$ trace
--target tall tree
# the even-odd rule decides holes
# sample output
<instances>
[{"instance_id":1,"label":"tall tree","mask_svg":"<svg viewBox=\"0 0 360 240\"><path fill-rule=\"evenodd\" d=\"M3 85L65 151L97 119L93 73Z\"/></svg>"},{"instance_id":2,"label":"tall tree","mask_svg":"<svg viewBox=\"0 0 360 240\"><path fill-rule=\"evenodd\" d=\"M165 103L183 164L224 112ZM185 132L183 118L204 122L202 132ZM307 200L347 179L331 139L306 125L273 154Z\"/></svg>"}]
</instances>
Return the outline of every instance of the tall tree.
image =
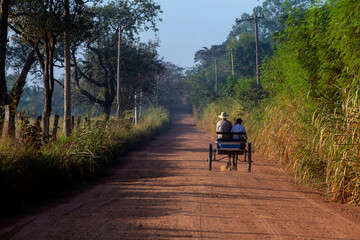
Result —
<instances>
[{"instance_id":1,"label":"tall tree","mask_svg":"<svg viewBox=\"0 0 360 240\"><path fill-rule=\"evenodd\" d=\"M27 55L26 60L24 64L21 72L14 84L10 93L8 96L8 103L6 106L6 113L7 117L5 119L2 130L2 138L11 137L15 137L15 119L16 111L20 101L26 81L27 76L35 60L34 57L34 50L31 50Z\"/></svg>"},{"instance_id":2,"label":"tall tree","mask_svg":"<svg viewBox=\"0 0 360 240\"><path fill-rule=\"evenodd\" d=\"M48 137L49 131L49 120L52 109L52 96L54 89L54 72L55 52L57 45L60 41L65 29L64 23L63 4L64 2L60 0L46 0L42 1L38 0L34 1L20 0L15 2L10 17L11 28L20 36L23 41L34 49L43 75L44 99L43 115L42 119L43 137L46 141ZM92 16L88 10L89 8L84 4L75 4L79 1L71 1L71 8L73 9L74 15L71 28L77 29L82 28L84 33L84 21Z\"/></svg>"},{"instance_id":3,"label":"tall tree","mask_svg":"<svg viewBox=\"0 0 360 240\"><path fill-rule=\"evenodd\" d=\"M157 58L157 53L154 51L156 44L143 45L139 43L137 35L141 31L151 29L157 32L156 23L160 19L157 14L161 13L160 6L151 0L139 0L123 1L113 1L106 5L101 7L93 8L97 15L95 19L95 27L92 37L84 44L79 44L73 47L73 61L75 64L75 76L76 88L89 102L100 104L104 111L106 120L111 112L111 107L114 101L116 84L116 73L118 29L121 28L123 36L121 66L122 72L121 79L124 84L121 88L121 93L129 90L126 78L131 79L135 86L139 79L145 79L146 75L151 74L154 70L149 70L147 74L142 70L152 66L156 66ZM77 51L84 52L83 57L77 60ZM126 101L121 105L126 104L127 96L120 94L121 100ZM145 63L145 59L150 60Z\"/></svg>"},{"instance_id":4,"label":"tall tree","mask_svg":"<svg viewBox=\"0 0 360 240\"><path fill-rule=\"evenodd\" d=\"M234 24L232 30L223 44L211 46L211 48L204 48L196 52L195 57L195 61L199 64L192 70L187 72L187 76L185 81L188 88L188 93L192 94L191 97L195 104L207 103L214 100L215 93L214 92L215 85L214 80L214 59L216 58L217 61L219 93L220 97L225 96L232 92L240 86L253 86L247 81L255 76L256 63L255 54L254 34L255 28L253 22L245 21L241 21L243 22ZM259 49L260 61L273 54L275 44L272 37L283 29L285 25L283 19L286 19L287 10L292 8L293 4L306 4L312 0L264 0L263 5L253 9L253 14L244 13L238 16L245 19L255 14L259 16L265 16L259 23ZM231 51L233 52L234 58L234 68L235 76L232 76L232 66ZM247 84L238 84L239 81L243 81Z\"/></svg>"},{"instance_id":5,"label":"tall tree","mask_svg":"<svg viewBox=\"0 0 360 240\"><path fill-rule=\"evenodd\" d=\"M11 15L11 19L12 29L23 38L21 39L34 49L43 75L44 95L45 100L44 102L42 122L44 140L48 138L49 130L49 120L51 112L51 102L54 89L54 60L56 45L60 36L63 32L62 13L61 9L63 9L59 1L30 1L20 0L15 5Z\"/></svg>"},{"instance_id":6,"label":"tall tree","mask_svg":"<svg viewBox=\"0 0 360 240\"><path fill-rule=\"evenodd\" d=\"M69 138L71 131L71 77L70 70L71 72L70 59L70 43L71 45L70 38L70 28L69 30L70 13L69 0L64 0L64 19L65 23L64 40L64 66L65 70L64 79L64 122L63 131L65 136Z\"/></svg>"},{"instance_id":7,"label":"tall tree","mask_svg":"<svg viewBox=\"0 0 360 240\"><path fill-rule=\"evenodd\" d=\"M7 93L7 87L5 75L5 71L6 51L8 32L8 16L10 0L1 0L0 3L0 36L0 116L1 118L3 108L7 103L8 94Z\"/></svg>"},{"instance_id":8,"label":"tall tree","mask_svg":"<svg viewBox=\"0 0 360 240\"><path fill-rule=\"evenodd\" d=\"M83 100L93 104L98 104L103 110L105 119L108 119L111 113L111 109L116 95L116 77L115 79L117 63L116 62L117 51L116 44L116 38L115 35L113 41L105 44L99 45L95 48L90 48L88 52L80 62L77 61L73 51L73 56L75 67L75 83L76 89L84 96ZM157 57L157 52L147 45L139 46L125 45L122 47L123 57L121 62L122 76L122 83L121 92L123 109L133 106L133 96L138 88L143 87L145 94L154 89L154 74L162 68Z\"/></svg>"},{"instance_id":9,"label":"tall tree","mask_svg":"<svg viewBox=\"0 0 360 240\"><path fill-rule=\"evenodd\" d=\"M152 105L157 106L171 103L176 101L182 92L181 84L181 80L182 80L184 76L183 72L183 68L178 67L172 63L168 62L162 63L164 70L159 74L155 75L155 87L153 92L148 95L148 99Z\"/></svg>"},{"instance_id":10,"label":"tall tree","mask_svg":"<svg viewBox=\"0 0 360 240\"><path fill-rule=\"evenodd\" d=\"M8 22L9 11L10 5L10 0L1 0L0 21L0 117L2 118L3 107L5 110L5 118L3 122L1 138L11 137L15 137L15 112L20 100L22 94L23 88L25 84L27 75L34 61L34 52L32 51L29 52L24 65L22 69L21 73L15 82L10 93L8 95L5 73L6 58L7 44Z\"/></svg>"}]
</instances>

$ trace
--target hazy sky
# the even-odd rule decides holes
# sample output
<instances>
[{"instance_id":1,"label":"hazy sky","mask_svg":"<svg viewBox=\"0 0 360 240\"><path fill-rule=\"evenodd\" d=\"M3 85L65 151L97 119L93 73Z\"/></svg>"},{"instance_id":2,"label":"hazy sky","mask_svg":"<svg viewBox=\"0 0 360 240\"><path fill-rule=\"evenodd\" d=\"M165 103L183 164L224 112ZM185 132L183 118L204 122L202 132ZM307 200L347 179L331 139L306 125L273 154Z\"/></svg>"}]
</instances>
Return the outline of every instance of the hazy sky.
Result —
<instances>
[{"instance_id":1,"label":"hazy sky","mask_svg":"<svg viewBox=\"0 0 360 240\"><path fill-rule=\"evenodd\" d=\"M241 14L245 12L251 14L254 7L261 5L264 0L155 0L161 7L164 13L159 16L164 20L158 24L158 35L160 39L159 55L166 61L172 62L182 67L192 67L194 64L194 56L195 52L203 47L209 47L212 45L223 43L231 30L236 18L240 18ZM154 36L148 32L142 35L142 41L146 41Z\"/></svg>"}]
</instances>

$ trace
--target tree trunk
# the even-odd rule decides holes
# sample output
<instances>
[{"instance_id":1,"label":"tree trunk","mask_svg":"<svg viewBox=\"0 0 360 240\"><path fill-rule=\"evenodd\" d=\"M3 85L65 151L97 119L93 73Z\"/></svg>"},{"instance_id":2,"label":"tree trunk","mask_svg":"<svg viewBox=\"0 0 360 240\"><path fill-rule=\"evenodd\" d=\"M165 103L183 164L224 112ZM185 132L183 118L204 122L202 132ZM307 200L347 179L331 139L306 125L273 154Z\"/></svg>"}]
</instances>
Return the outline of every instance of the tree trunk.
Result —
<instances>
[{"instance_id":1,"label":"tree trunk","mask_svg":"<svg viewBox=\"0 0 360 240\"><path fill-rule=\"evenodd\" d=\"M49 91L44 89L44 93L45 99L44 104L42 121L43 137L44 141L47 141L49 137L50 118L51 112L51 99Z\"/></svg>"},{"instance_id":2,"label":"tree trunk","mask_svg":"<svg viewBox=\"0 0 360 240\"><path fill-rule=\"evenodd\" d=\"M121 119L121 111L122 113L121 104L121 84L120 80L121 64L121 26L119 26L118 35L118 48L117 65L117 84L116 88L117 104L117 118Z\"/></svg>"},{"instance_id":3,"label":"tree trunk","mask_svg":"<svg viewBox=\"0 0 360 240\"><path fill-rule=\"evenodd\" d=\"M44 92L44 103L42 119L43 140L46 141L48 140L49 134L50 117L51 111L51 102L52 94L50 84L50 76L49 66L50 68L49 59L49 49L48 45L44 42L44 49L45 59L43 72Z\"/></svg>"},{"instance_id":4,"label":"tree trunk","mask_svg":"<svg viewBox=\"0 0 360 240\"><path fill-rule=\"evenodd\" d=\"M7 40L8 17L8 13L10 0L1 0L0 3L0 127L2 123L2 121L1 120L3 116L3 108L8 102L8 98L6 81L5 72L6 50Z\"/></svg>"},{"instance_id":5,"label":"tree trunk","mask_svg":"<svg viewBox=\"0 0 360 240\"><path fill-rule=\"evenodd\" d=\"M111 104L109 104L105 103L103 106L103 111L105 119L103 119L107 122L109 119L111 112Z\"/></svg>"},{"instance_id":6,"label":"tree trunk","mask_svg":"<svg viewBox=\"0 0 360 240\"><path fill-rule=\"evenodd\" d=\"M34 50L33 50L28 53L26 60L19 77L16 81L13 87L9 96L9 103L6 107L6 116L2 130L2 138L9 137L15 137L15 120L16 110L17 108L23 92L23 88L26 82L26 78L29 71L30 71L31 67L35 60L34 57Z\"/></svg>"},{"instance_id":7,"label":"tree trunk","mask_svg":"<svg viewBox=\"0 0 360 240\"><path fill-rule=\"evenodd\" d=\"M6 138L11 135L15 135L15 129L12 128L12 126L10 126L12 111L11 105L9 104L8 104L3 107L4 111L4 118L3 129L1 137L2 139Z\"/></svg>"},{"instance_id":8,"label":"tree trunk","mask_svg":"<svg viewBox=\"0 0 360 240\"><path fill-rule=\"evenodd\" d=\"M63 132L66 137L69 137L71 133L71 123L70 119L71 117L71 90L70 59L70 43L69 22L69 0L64 0L64 8L65 26L64 39L65 37L64 46L64 62L65 66L64 85L64 128Z\"/></svg>"},{"instance_id":9,"label":"tree trunk","mask_svg":"<svg viewBox=\"0 0 360 240\"><path fill-rule=\"evenodd\" d=\"M8 17L8 12L9 4L10 0L1 0L0 5L1 3L0 16L0 105L3 106L7 103L8 99L6 82L5 73L6 48L7 44L7 39Z\"/></svg>"},{"instance_id":10,"label":"tree trunk","mask_svg":"<svg viewBox=\"0 0 360 240\"><path fill-rule=\"evenodd\" d=\"M25 86L26 82L27 75L30 70L32 65L35 61L34 54L34 50L31 50L28 54L26 60L19 77L18 78L15 83L10 93L10 97L9 97L11 102L14 103L15 107L19 106L18 105L23 92L24 84Z\"/></svg>"}]
</instances>

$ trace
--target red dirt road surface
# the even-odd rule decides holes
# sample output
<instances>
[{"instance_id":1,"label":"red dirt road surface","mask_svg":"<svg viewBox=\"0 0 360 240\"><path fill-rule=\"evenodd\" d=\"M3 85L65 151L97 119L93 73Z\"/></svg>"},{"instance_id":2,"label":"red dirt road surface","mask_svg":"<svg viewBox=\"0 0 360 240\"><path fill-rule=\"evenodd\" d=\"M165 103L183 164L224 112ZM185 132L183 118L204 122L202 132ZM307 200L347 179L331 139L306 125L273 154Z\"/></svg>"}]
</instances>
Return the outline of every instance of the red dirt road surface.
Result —
<instances>
[{"instance_id":1,"label":"red dirt road surface","mask_svg":"<svg viewBox=\"0 0 360 240\"><path fill-rule=\"evenodd\" d=\"M143 150L128 154L119 166L111 170L111 176L100 184L61 200L30 216L24 217L11 224L0 229L0 239L52 239L56 240L73 239L102 239L244 239L360 239L360 208L337 204L312 190L295 185L287 173L255 156L251 173L247 173L247 164L241 163L238 167L238 171L221 171L220 168L226 163L226 159L213 163L213 171L209 172L206 160L208 153L208 144L214 140L210 135L195 127L194 119L187 106L177 106L177 110L173 114L173 125L167 133L159 137Z\"/></svg>"}]
</instances>

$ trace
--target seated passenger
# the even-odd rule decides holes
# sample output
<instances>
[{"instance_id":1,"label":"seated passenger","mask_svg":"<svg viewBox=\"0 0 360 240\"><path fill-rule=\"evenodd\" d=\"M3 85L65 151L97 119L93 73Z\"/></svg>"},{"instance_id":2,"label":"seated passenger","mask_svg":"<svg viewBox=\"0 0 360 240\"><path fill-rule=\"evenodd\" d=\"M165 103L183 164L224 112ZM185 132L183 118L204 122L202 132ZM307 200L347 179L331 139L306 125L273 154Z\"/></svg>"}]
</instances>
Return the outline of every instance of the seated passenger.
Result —
<instances>
[{"instance_id":1,"label":"seated passenger","mask_svg":"<svg viewBox=\"0 0 360 240\"><path fill-rule=\"evenodd\" d=\"M241 133L245 133L245 135L239 135L235 134L233 135L233 139L247 139L246 131L244 127L244 126L240 125L242 124L242 119L240 118L239 117L236 121L235 125L231 128L231 132Z\"/></svg>"},{"instance_id":2,"label":"seated passenger","mask_svg":"<svg viewBox=\"0 0 360 240\"><path fill-rule=\"evenodd\" d=\"M225 118L229 117L230 116L225 113L227 112L222 112L219 118L223 119L219 121L216 126L216 132L230 132L232 127L232 123ZM227 134L218 134L218 139L227 140L232 139L231 135Z\"/></svg>"}]
</instances>

